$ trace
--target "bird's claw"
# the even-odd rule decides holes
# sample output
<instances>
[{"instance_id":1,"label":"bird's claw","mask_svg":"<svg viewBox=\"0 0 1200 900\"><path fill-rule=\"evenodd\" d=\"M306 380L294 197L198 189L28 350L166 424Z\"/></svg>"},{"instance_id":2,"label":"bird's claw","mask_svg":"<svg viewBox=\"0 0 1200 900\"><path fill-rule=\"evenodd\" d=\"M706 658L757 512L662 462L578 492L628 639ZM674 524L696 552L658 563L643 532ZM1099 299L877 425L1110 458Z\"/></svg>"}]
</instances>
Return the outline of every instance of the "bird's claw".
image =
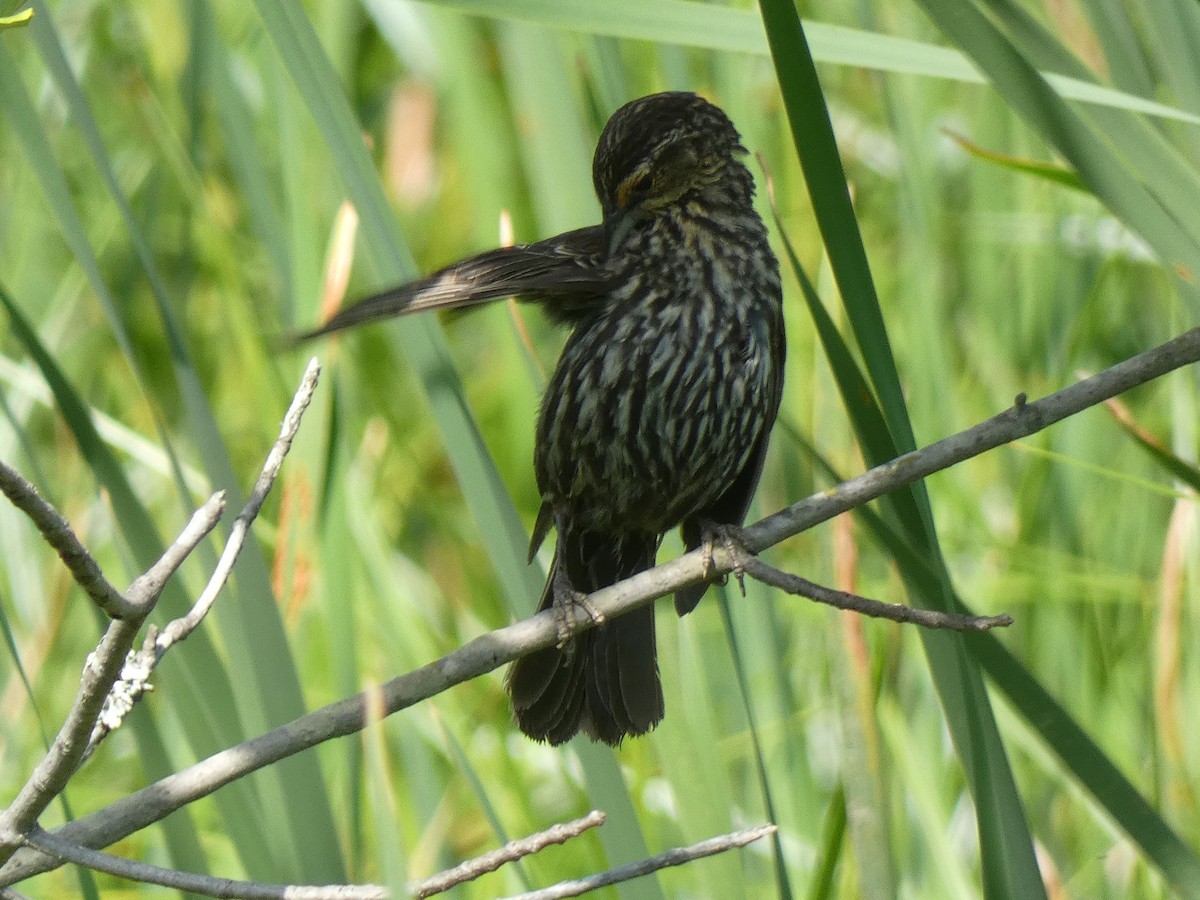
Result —
<instances>
[{"instance_id":1,"label":"bird's claw","mask_svg":"<svg viewBox=\"0 0 1200 900\"><path fill-rule=\"evenodd\" d=\"M718 543L726 551L732 564L731 571L738 584L742 597L746 596L744 580L745 572L745 560L754 555L746 549L742 527L730 524L720 524L710 521L700 522L702 537L702 561L703 571L706 578L712 573L714 548ZM725 584L727 579L723 576L716 583Z\"/></svg>"},{"instance_id":2,"label":"bird's claw","mask_svg":"<svg viewBox=\"0 0 1200 900\"><path fill-rule=\"evenodd\" d=\"M553 608L556 618L558 637L557 647L561 650L571 637L576 608L581 609L597 627L605 622L604 615L592 605L588 599L588 595L575 589L565 572L560 567L555 571L553 587Z\"/></svg>"}]
</instances>

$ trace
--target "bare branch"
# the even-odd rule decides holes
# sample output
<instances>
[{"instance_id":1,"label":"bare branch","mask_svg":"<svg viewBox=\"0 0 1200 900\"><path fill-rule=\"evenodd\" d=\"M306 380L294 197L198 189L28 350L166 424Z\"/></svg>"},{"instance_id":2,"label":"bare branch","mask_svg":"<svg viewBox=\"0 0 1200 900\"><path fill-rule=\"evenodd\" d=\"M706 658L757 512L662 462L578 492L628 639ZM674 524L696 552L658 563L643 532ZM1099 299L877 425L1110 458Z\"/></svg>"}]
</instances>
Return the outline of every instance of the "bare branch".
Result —
<instances>
[{"instance_id":1,"label":"bare branch","mask_svg":"<svg viewBox=\"0 0 1200 900\"><path fill-rule=\"evenodd\" d=\"M110 618L119 619L137 615L137 610L105 577L99 566L79 540L68 522L56 509L43 499L30 482L4 463L0 461L0 489L14 506L30 518L67 567L75 581Z\"/></svg>"},{"instance_id":2,"label":"bare branch","mask_svg":"<svg viewBox=\"0 0 1200 900\"><path fill-rule=\"evenodd\" d=\"M146 680L162 652L155 651L148 666L130 652L144 619L153 609L166 581L216 524L224 507L224 493L217 493L195 513L179 537L147 572L134 581L125 596L118 595L122 617L113 619L95 651L88 657L74 703L47 754L42 758L9 807L0 812L0 863L8 862L50 802L59 794L90 752L148 688ZM219 569L197 607L206 602L196 621L206 612L225 577L279 469L315 386L319 366L312 360L284 424L282 434L269 455L251 497L236 524ZM0 483L21 509L27 509L46 535L48 527L57 537L50 540L70 567L101 593L112 588L60 516L39 497L26 482L6 467L0 467ZM109 597L98 604L111 606Z\"/></svg>"},{"instance_id":3,"label":"bare branch","mask_svg":"<svg viewBox=\"0 0 1200 900\"><path fill-rule=\"evenodd\" d=\"M735 573L740 569L753 578L791 594L798 595L823 604L873 617L930 628L970 632L986 631L992 628L1011 625L1014 621L1010 615L980 616L945 612L888 603L825 587L796 575L779 570L752 556L744 556L739 559Z\"/></svg>"},{"instance_id":4,"label":"bare branch","mask_svg":"<svg viewBox=\"0 0 1200 900\"><path fill-rule=\"evenodd\" d=\"M226 491L219 491L211 496L207 502L196 510L183 530L154 565L131 583L125 594L126 599L138 612L139 618L143 619L151 612L168 580L205 537L216 527L225 508Z\"/></svg>"},{"instance_id":5,"label":"bare branch","mask_svg":"<svg viewBox=\"0 0 1200 900\"><path fill-rule=\"evenodd\" d=\"M320 364L314 357L309 363L281 427L281 431L264 464L248 500L232 527L229 539L208 584L188 614L169 623L158 635L155 642L155 665L172 645L186 638L200 623L208 613L227 580L243 547L251 525L257 516L276 479L316 387L320 372Z\"/></svg>"},{"instance_id":6,"label":"bare branch","mask_svg":"<svg viewBox=\"0 0 1200 900\"><path fill-rule=\"evenodd\" d=\"M748 549L755 553L885 494L1005 444L1025 438L1086 409L1182 367L1200 361L1200 326L1163 344L1121 362L1101 372L1036 401L1029 401L1022 393L1011 408L968 429L876 467L828 491L820 492L744 529Z\"/></svg>"},{"instance_id":7,"label":"bare branch","mask_svg":"<svg viewBox=\"0 0 1200 900\"><path fill-rule=\"evenodd\" d=\"M742 530L747 549L755 553L907 484L1003 444L1027 436L1097 403L1200 359L1200 327L1036 402L1021 397L1012 408L963 432L883 464L832 489L820 492ZM87 847L107 846L240 777L321 742L361 730L365 720L363 695L342 700L236 746L218 753L60 829L56 834ZM389 714L559 640L560 617L548 610L516 624L479 637L441 659L391 681L382 687L386 710ZM735 567L729 551L717 546L708 561L702 548L588 596L589 606L609 619L694 583L727 573ZM55 867L55 859L24 849L0 869L0 887ZM594 626L591 616L573 609L567 633L575 633Z\"/></svg>"},{"instance_id":8,"label":"bare branch","mask_svg":"<svg viewBox=\"0 0 1200 900\"><path fill-rule=\"evenodd\" d=\"M98 871L139 882L153 884L210 897L243 900L385 900L390 894L384 887L373 885L327 885L323 886L279 885L236 880L177 871L104 853L74 844L40 828L34 828L24 839L28 845L66 861Z\"/></svg>"},{"instance_id":9,"label":"bare branch","mask_svg":"<svg viewBox=\"0 0 1200 900\"><path fill-rule=\"evenodd\" d=\"M336 885L314 886L265 884L182 872L119 857L80 846L35 826L23 839L27 845L61 860L131 880L229 900L387 900L390 891L378 885ZM520 896L525 900L570 897L611 884L636 878L666 867L675 866L746 845L778 830L770 823L707 840L599 874ZM507 862L527 856L553 844L559 844L605 822L605 815L595 810L587 816L510 843L505 846L424 881L408 886L411 893L422 898L434 895L499 868Z\"/></svg>"},{"instance_id":10,"label":"bare branch","mask_svg":"<svg viewBox=\"0 0 1200 900\"><path fill-rule=\"evenodd\" d=\"M565 823L557 824L548 829L518 840L512 841L494 851L466 861L458 866L408 886L408 890L416 897L425 898L442 892L495 870L507 863L536 853L548 846L562 843L604 823L607 818L603 812L594 809L587 816Z\"/></svg>"},{"instance_id":11,"label":"bare branch","mask_svg":"<svg viewBox=\"0 0 1200 900\"><path fill-rule=\"evenodd\" d=\"M129 653L119 679L113 686L91 733L83 758L88 758L111 731L115 730L144 694L151 690L149 679L159 662L172 645L186 638L204 619L224 586L243 547L250 527L259 512L275 481L315 390L321 367L314 357L309 363L283 422L280 434L265 461L249 498L232 526L229 539L205 589L186 615L172 621L160 632L151 627L140 651ZM130 586L129 593L148 596L156 600L170 574L194 548L203 534L190 543L202 515L219 497L221 510L225 506L223 491L193 516L189 525L159 562ZM207 534L216 523L215 517L203 533Z\"/></svg>"},{"instance_id":12,"label":"bare branch","mask_svg":"<svg viewBox=\"0 0 1200 900\"><path fill-rule=\"evenodd\" d=\"M65 721L49 750L42 758L9 807L0 812L0 861L8 861L47 806L64 788L82 760L88 737L111 687L120 673L122 664L137 635L141 620L113 620L109 625L97 649L90 654L84 668L81 685Z\"/></svg>"},{"instance_id":13,"label":"bare branch","mask_svg":"<svg viewBox=\"0 0 1200 900\"><path fill-rule=\"evenodd\" d=\"M664 868L680 865L701 858L745 846L777 831L777 825L765 824L705 840L687 847L673 849L652 857L585 878L560 883L548 888L511 897L507 900L557 900L561 898L574 897L605 886L634 879Z\"/></svg>"},{"instance_id":14,"label":"bare branch","mask_svg":"<svg viewBox=\"0 0 1200 900\"><path fill-rule=\"evenodd\" d=\"M107 704L113 687L122 673L128 656L144 619L152 610L166 579L214 526L223 507L223 495L217 494L195 513L181 536L146 575L136 580L130 590L134 597L121 597L129 617L113 619L95 651L89 655L75 700L49 751L39 762L11 805L0 813L0 860L7 860L20 844L20 835L26 833L49 804L65 787L86 756L90 737ZM96 564L87 556L91 566Z\"/></svg>"}]
</instances>

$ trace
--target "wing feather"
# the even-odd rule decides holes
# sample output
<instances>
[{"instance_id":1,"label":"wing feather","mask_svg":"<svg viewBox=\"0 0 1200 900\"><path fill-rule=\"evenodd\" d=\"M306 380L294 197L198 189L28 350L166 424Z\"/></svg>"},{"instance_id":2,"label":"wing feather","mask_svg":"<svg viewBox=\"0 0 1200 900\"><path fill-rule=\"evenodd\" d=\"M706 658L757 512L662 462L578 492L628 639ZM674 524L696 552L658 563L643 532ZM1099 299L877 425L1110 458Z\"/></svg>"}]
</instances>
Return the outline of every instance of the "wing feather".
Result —
<instances>
[{"instance_id":1,"label":"wing feather","mask_svg":"<svg viewBox=\"0 0 1200 900\"><path fill-rule=\"evenodd\" d=\"M469 307L513 296L545 304L548 314L556 320L570 322L603 300L608 285L602 259L604 240L602 227L594 226L566 233L538 243L496 249L459 261L430 275L365 298L338 312L323 325L292 337L293 344L366 323L423 311Z\"/></svg>"}]
</instances>

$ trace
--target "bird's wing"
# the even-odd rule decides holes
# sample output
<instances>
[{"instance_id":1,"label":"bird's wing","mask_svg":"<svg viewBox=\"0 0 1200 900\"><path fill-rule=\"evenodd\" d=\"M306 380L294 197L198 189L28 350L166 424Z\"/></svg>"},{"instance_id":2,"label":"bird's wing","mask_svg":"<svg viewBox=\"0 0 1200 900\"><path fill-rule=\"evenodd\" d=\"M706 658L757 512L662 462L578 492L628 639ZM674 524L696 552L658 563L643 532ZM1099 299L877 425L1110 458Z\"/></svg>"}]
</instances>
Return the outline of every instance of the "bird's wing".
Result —
<instances>
[{"instance_id":1,"label":"bird's wing","mask_svg":"<svg viewBox=\"0 0 1200 900\"><path fill-rule=\"evenodd\" d=\"M549 314L559 320L572 320L576 308L589 305L605 293L606 281L602 260L604 234L601 226L593 226L561 234L541 242L491 250L450 265L431 275L365 298L342 310L318 328L293 336L292 344L362 324L422 311L473 306L512 296L545 303Z\"/></svg>"}]
</instances>

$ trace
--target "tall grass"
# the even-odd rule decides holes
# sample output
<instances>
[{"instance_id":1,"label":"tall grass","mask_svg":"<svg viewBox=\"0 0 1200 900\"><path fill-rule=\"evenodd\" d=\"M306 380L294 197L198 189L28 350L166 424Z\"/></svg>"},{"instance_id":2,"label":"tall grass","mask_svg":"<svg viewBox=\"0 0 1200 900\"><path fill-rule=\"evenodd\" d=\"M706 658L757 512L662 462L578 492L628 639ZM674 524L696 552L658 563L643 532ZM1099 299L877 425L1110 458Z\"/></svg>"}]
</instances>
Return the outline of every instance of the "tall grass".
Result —
<instances>
[{"instance_id":1,"label":"tall grass","mask_svg":"<svg viewBox=\"0 0 1200 900\"><path fill-rule=\"evenodd\" d=\"M808 4L805 43L787 2L738 9L674 0L598 5L580 0L479 0L435 3L55 4L36 3L32 23L0 33L0 279L37 339L0 324L0 450L64 510L116 581L145 562L210 488L244 489L269 445L305 357L276 349L279 332L317 320L345 201L358 213L351 296L495 244L502 209L523 241L597 220L589 157L601 124L620 102L657 89L698 89L722 104L770 169L785 230L814 289L807 297L787 263L788 385L756 509L767 513L914 444L924 444L1161 341L1194 322L1196 307L1199 12L1190 2L1038 5L1000 2ZM663 606L658 629L668 714L659 730L612 753L578 740L561 752L529 743L512 728L499 672L239 784L115 848L116 852L196 870L271 881L371 880L398 884L596 806L610 814L604 829L462 888L463 897L518 892L768 818L780 824L780 840L625 886L622 896L1200 897L1197 704L1194 495L1100 408L769 552L772 563L873 597L1012 613L1018 624L994 638L969 641L846 617L761 588L712 596L684 621ZM192 760L428 660L533 608L544 572L523 557L537 502L530 461L537 396L563 338L533 308L496 306L476 313L387 324L319 346L327 376L249 554L202 635L171 651L154 696L71 784L72 812L82 814ZM98 621L26 520L0 506L0 610L8 647L0 705L0 797L11 797L66 708ZM1134 418L1184 460L1196 457L1196 375L1184 371L1124 398ZM180 609L201 585L212 550L186 567L161 614ZM61 869L21 887L36 897L79 891L78 873Z\"/></svg>"}]
</instances>

